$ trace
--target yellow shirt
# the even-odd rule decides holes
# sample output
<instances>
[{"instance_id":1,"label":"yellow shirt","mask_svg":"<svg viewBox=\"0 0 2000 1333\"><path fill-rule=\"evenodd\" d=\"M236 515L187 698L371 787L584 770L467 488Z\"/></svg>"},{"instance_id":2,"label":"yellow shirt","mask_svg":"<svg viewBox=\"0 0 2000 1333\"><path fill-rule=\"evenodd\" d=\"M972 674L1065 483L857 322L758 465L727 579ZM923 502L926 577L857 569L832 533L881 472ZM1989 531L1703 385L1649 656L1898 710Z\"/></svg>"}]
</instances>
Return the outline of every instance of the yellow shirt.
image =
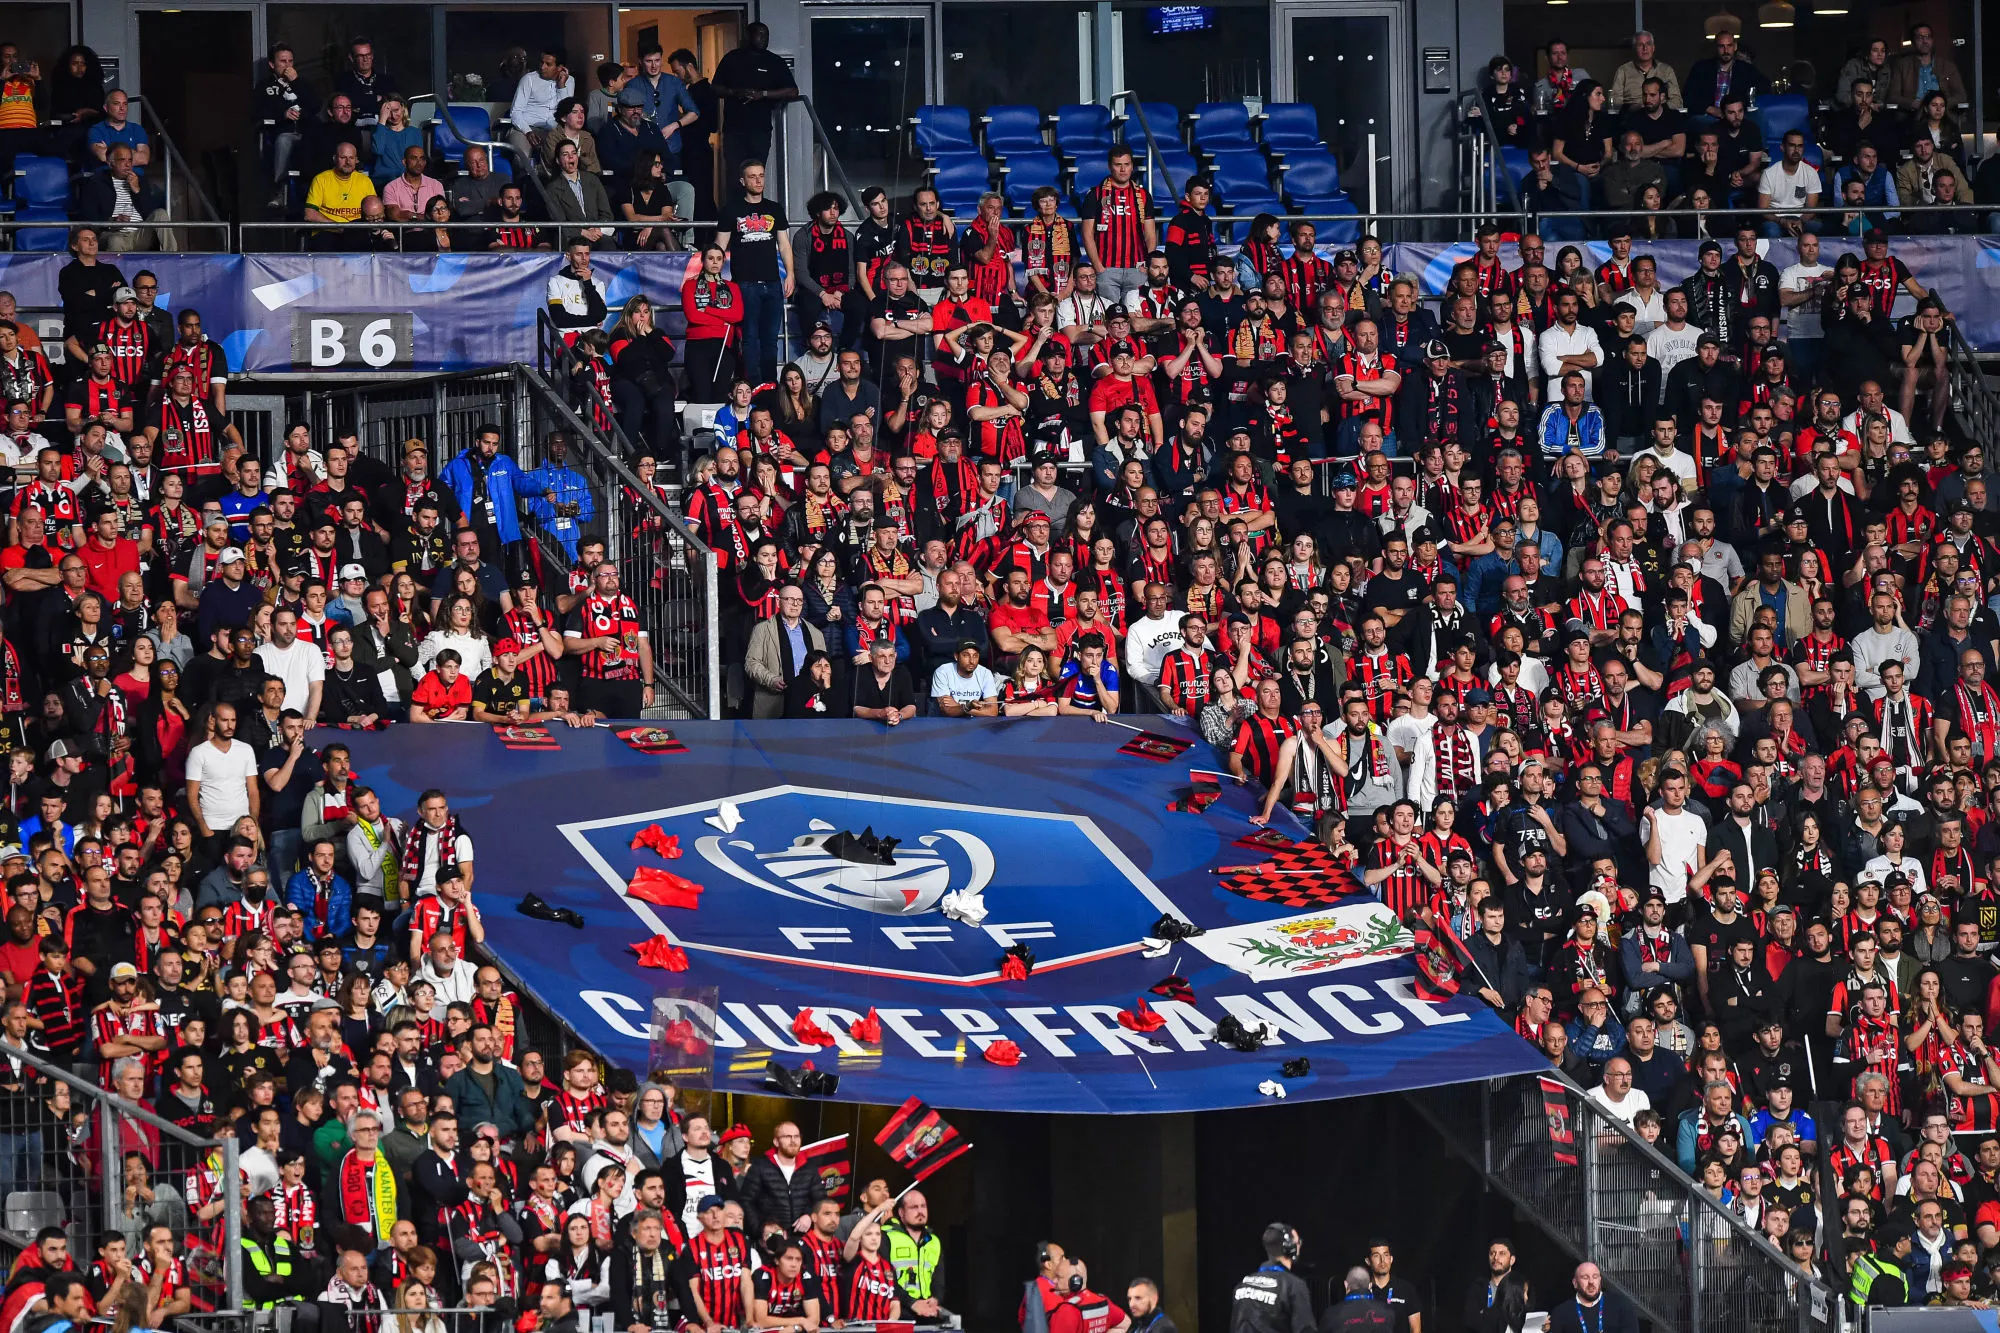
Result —
<instances>
[{"instance_id":1,"label":"yellow shirt","mask_svg":"<svg viewBox=\"0 0 2000 1333\"><path fill-rule=\"evenodd\" d=\"M313 178L306 200L306 207L316 210L326 219L336 222L353 222L360 219L362 201L376 193L372 181L368 175L356 169L344 182L333 169L326 169Z\"/></svg>"}]
</instances>

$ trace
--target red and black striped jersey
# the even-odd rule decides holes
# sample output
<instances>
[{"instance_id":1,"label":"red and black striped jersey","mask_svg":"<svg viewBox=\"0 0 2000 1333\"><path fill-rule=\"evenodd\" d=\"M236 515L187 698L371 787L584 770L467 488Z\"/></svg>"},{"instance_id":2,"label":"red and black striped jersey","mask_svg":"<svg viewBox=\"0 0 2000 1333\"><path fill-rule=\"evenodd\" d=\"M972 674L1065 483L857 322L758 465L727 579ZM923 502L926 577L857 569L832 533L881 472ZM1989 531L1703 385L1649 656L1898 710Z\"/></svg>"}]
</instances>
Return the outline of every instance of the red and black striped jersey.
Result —
<instances>
[{"instance_id":1,"label":"red and black striped jersey","mask_svg":"<svg viewBox=\"0 0 2000 1333\"><path fill-rule=\"evenodd\" d=\"M840 1276L843 1242L836 1236L824 1236L816 1229L811 1229L801 1238L808 1259L807 1274L817 1281L818 1296L821 1302L820 1316L823 1325L832 1319L844 1317Z\"/></svg>"},{"instance_id":2,"label":"red and black striped jersey","mask_svg":"<svg viewBox=\"0 0 2000 1333\"><path fill-rule=\"evenodd\" d=\"M99 323L94 343L109 347L112 357L112 378L117 384L129 389L138 383L152 347L151 331L142 320L135 319L128 323L115 316Z\"/></svg>"},{"instance_id":3,"label":"red and black striped jersey","mask_svg":"<svg viewBox=\"0 0 2000 1333\"><path fill-rule=\"evenodd\" d=\"M1415 837L1403 844L1395 845L1392 836L1376 843L1369 853L1369 865L1377 869L1393 867L1392 873L1375 886L1382 902L1397 914L1399 920L1411 909L1429 901L1430 893L1425 879L1414 863L1414 858L1424 851Z\"/></svg>"},{"instance_id":4,"label":"red and black striped jersey","mask_svg":"<svg viewBox=\"0 0 2000 1333\"><path fill-rule=\"evenodd\" d=\"M769 1315L782 1317L804 1314L806 1300L819 1298L819 1281L803 1270L799 1276L790 1278L781 1277L773 1268L767 1266L757 1269L752 1275L753 1299L765 1302ZM826 1317L823 1309L820 1317Z\"/></svg>"},{"instance_id":5,"label":"red and black striped jersey","mask_svg":"<svg viewBox=\"0 0 2000 1333\"><path fill-rule=\"evenodd\" d=\"M1142 219L1154 213L1149 196L1136 180L1120 186L1107 177L1084 197L1083 211L1090 225L1101 266L1113 268L1137 268L1144 265L1147 249Z\"/></svg>"},{"instance_id":6,"label":"red and black striped jersey","mask_svg":"<svg viewBox=\"0 0 2000 1333\"><path fill-rule=\"evenodd\" d=\"M893 1318L899 1311L901 1294L896 1282L893 1266L883 1254L873 1256L859 1255L847 1265L841 1296L842 1316L852 1321L880 1321Z\"/></svg>"},{"instance_id":7,"label":"red and black striped jersey","mask_svg":"<svg viewBox=\"0 0 2000 1333\"><path fill-rule=\"evenodd\" d=\"M1274 719L1256 713L1240 722L1232 748L1234 753L1243 757L1244 766L1249 776L1264 786L1270 786L1276 774L1279 752L1287 738L1295 734L1296 728L1292 720L1282 717Z\"/></svg>"},{"instance_id":8,"label":"red and black striped jersey","mask_svg":"<svg viewBox=\"0 0 2000 1333\"><path fill-rule=\"evenodd\" d=\"M747 1322L749 1312L744 1308L741 1279L750 1262L750 1243L740 1231L726 1229L719 1238L712 1239L704 1230L692 1237L685 1253L692 1268L692 1281L695 1292L713 1322L726 1328L741 1327Z\"/></svg>"},{"instance_id":9,"label":"red and black striped jersey","mask_svg":"<svg viewBox=\"0 0 2000 1333\"><path fill-rule=\"evenodd\" d=\"M84 1034L85 1009L83 1003L84 982L81 976L72 972L56 974L38 970L28 982L21 999L41 1023L41 1040L50 1051L66 1056L73 1055L80 1048Z\"/></svg>"},{"instance_id":10,"label":"red and black striped jersey","mask_svg":"<svg viewBox=\"0 0 2000 1333\"><path fill-rule=\"evenodd\" d=\"M554 1099L556 1110L560 1114L564 1126L575 1132L585 1132L587 1116L593 1111L602 1109L607 1103L606 1095L601 1087L593 1088L590 1092L580 1095L573 1094L565 1087L557 1091Z\"/></svg>"}]
</instances>

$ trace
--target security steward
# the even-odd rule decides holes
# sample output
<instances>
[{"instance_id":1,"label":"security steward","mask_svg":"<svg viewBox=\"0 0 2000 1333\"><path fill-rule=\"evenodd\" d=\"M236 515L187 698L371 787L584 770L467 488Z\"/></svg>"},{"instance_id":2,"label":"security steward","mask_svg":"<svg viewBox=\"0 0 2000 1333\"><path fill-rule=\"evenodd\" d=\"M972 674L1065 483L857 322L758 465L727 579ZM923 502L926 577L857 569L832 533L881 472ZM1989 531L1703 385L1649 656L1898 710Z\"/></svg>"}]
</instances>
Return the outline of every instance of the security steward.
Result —
<instances>
[{"instance_id":1,"label":"security steward","mask_svg":"<svg viewBox=\"0 0 2000 1333\"><path fill-rule=\"evenodd\" d=\"M1315 1327L1310 1292L1305 1282L1291 1271L1301 1249L1296 1231L1280 1221L1266 1227L1261 1240L1268 1260L1254 1272L1240 1278L1234 1294L1229 1333L1314 1333Z\"/></svg>"},{"instance_id":2,"label":"security steward","mask_svg":"<svg viewBox=\"0 0 2000 1333\"><path fill-rule=\"evenodd\" d=\"M1048 1333L1049 1318L1070 1292L1067 1283L1061 1276L1067 1262L1067 1250L1054 1241L1041 1241L1036 1244L1037 1275L1026 1284L1017 1317L1022 1333Z\"/></svg>"},{"instance_id":3,"label":"security steward","mask_svg":"<svg viewBox=\"0 0 2000 1333\"><path fill-rule=\"evenodd\" d=\"M1389 1333L1402 1322L1398 1313L1374 1287L1373 1275L1367 1267L1356 1266L1346 1273L1342 1300L1326 1309L1318 1325L1322 1333Z\"/></svg>"},{"instance_id":4,"label":"security steward","mask_svg":"<svg viewBox=\"0 0 2000 1333\"><path fill-rule=\"evenodd\" d=\"M1108 1296L1089 1290L1087 1268L1082 1261L1068 1255L1064 1261L1058 1287L1065 1291L1064 1299L1049 1313L1049 1333L1128 1333L1130 1321L1125 1311L1110 1301Z\"/></svg>"},{"instance_id":5,"label":"security steward","mask_svg":"<svg viewBox=\"0 0 2000 1333\"><path fill-rule=\"evenodd\" d=\"M1910 1287L1906 1266L1913 1247L1913 1232L1906 1226L1892 1228L1877 1238L1875 1253L1863 1253L1853 1262L1849 1297L1858 1310L1878 1306L1900 1307L1910 1304Z\"/></svg>"},{"instance_id":6,"label":"security steward","mask_svg":"<svg viewBox=\"0 0 2000 1333\"><path fill-rule=\"evenodd\" d=\"M301 1303L315 1288L312 1260L296 1252L287 1236L276 1229L274 1203L267 1195L252 1198L245 1207L242 1233L244 1305L251 1310L274 1310L281 1305L297 1305L293 1312L293 1329L318 1326L316 1306Z\"/></svg>"},{"instance_id":7,"label":"security steward","mask_svg":"<svg viewBox=\"0 0 2000 1333\"><path fill-rule=\"evenodd\" d=\"M907 1316L914 1313L918 1322L934 1322L946 1314L936 1298L937 1274L942 1255L942 1239L928 1228L928 1204L926 1196L919 1190L909 1189L897 1204L895 1218L882 1225L885 1252L893 1267Z\"/></svg>"}]
</instances>

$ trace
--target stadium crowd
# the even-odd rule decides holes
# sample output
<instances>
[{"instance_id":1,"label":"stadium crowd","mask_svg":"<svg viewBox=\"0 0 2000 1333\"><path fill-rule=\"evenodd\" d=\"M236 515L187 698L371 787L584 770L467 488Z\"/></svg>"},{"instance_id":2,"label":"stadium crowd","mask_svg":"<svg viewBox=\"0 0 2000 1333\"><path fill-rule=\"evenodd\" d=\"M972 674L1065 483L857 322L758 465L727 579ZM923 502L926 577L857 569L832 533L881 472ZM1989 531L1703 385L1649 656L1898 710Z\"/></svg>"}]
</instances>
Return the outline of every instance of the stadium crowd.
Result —
<instances>
[{"instance_id":1,"label":"stadium crowd","mask_svg":"<svg viewBox=\"0 0 2000 1333\"><path fill-rule=\"evenodd\" d=\"M1224 254L1201 177L1162 219L1118 148L1072 220L1053 190L1011 222L997 196L955 221L932 192L815 197L796 224L768 197L754 136L725 151L732 187L680 295L688 336L676 349L632 300L613 331L589 236L563 252L547 304L578 350L575 391L632 439L642 486L680 469L687 525L718 558L730 710L757 719L1171 715L1214 744L1271 814L1291 808L1397 912L1451 927L1469 955L1457 978L1732 1209L1808 1265L1838 1236L1857 1299L1953 1304L2000 1295L2000 1061L1984 1040L2000 1013L2000 469L1951 423L1948 311L1894 248L1919 219L1866 162L1877 111L1850 79L1861 220L1809 227L1792 143L1762 176L1700 128L1681 172L1731 177L1694 276L1664 288L1645 249L1659 219L1597 220L1612 257L1591 268L1550 206L1536 234L1484 229L1435 302L1370 237L1323 254L1313 224L1260 219ZM0 684L11 760L5 1030L197 1132L235 1132L246 1145L245 1255L258 1304L537 1303L547 1321L789 1325L836 1310L938 1314L925 1200L871 1183L854 1212L814 1198L785 1127L754 1164L747 1134L676 1113L673 1089L525 1048L521 1006L480 952L473 846L441 790L394 817L313 726L592 721L652 704L650 635L597 531L604 506L553 436L531 472L481 428L438 470L421 440L394 466L296 425L270 460L246 454L226 419L227 364L192 310L160 310L143 271L127 282L83 225L62 278L68 378L55 376L28 326L0 319L10 481ZM13 1124L52 1127L0 1154L7 1180L138 1181L151 1203L87 1265L46 1232L7 1299L144 1301L148 1325L201 1277L148 1222L175 1188L195 1259L219 1244L215 1161L183 1162L157 1137L122 1154L59 1133L69 1094L12 1061ZM1601 90L1551 55L1552 74L1526 90L1497 62L1493 106L1535 150L1535 178L1618 179ZM1725 43L1675 91L1682 106L1733 128L1755 80ZM1642 43L1620 112L1656 121L1667 84ZM554 52L521 87L566 125L575 91ZM1926 95L1947 72L1926 44L1874 75ZM1909 137L1923 187L1942 192L1954 148L1931 129ZM675 394L717 404L713 447L676 424ZM701 107L627 101L628 81L604 109L652 125ZM578 137L557 134L556 172L573 179ZM1783 270L1762 257L1773 230L1797 247ZM535 553L553 542L572 569L556 578ZM365 165L338 134L329 171ZM804 351L777 361L788 318ZM1840 1105L1823 1134L1804 1106Z\"/></svg>"}]
</instances>

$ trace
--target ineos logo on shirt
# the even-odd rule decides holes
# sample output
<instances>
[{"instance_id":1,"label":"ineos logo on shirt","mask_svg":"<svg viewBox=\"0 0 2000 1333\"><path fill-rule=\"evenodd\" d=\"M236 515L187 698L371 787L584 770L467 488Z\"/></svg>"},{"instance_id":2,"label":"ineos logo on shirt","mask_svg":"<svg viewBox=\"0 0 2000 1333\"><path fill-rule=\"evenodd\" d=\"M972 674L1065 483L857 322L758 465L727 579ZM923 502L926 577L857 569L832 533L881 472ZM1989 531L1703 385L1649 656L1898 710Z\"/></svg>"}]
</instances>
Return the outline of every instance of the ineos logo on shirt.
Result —
<instances>
[{"instance_id":1,"label":"ineos logo on shirt","mask_svg":"<svg viewBox=\"0 0 2000 1333\"><path fill-rule=\"evenodd\" d=\"M294 314L291 363L297 368L371 370L411 367L414 361L413 316L408 313L299 311Z\"/></svg>"}]
</instances>

